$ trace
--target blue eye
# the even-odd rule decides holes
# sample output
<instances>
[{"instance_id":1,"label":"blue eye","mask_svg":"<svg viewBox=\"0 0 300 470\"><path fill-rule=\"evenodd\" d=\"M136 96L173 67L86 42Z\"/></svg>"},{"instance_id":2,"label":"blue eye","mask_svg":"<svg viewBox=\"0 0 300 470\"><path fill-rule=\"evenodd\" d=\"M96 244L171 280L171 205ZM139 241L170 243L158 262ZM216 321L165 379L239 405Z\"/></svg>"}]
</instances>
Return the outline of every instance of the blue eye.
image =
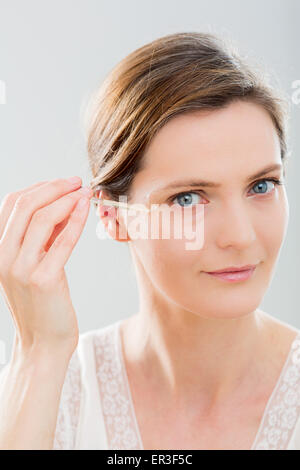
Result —
<instances>
[{"instance_id":1,"label":"blue eye","mask_svg":"<svg viewBox=\"0 0 300 470\"><path fill-rule=\"evenodd\" d=\"M283 183L279 179L275 178L268 178L257 181L254 185L253 188L257 187L258 189L259 187L259 191L253 191L257 194L265 194L269 193L267 192L268 187L267 183L272 183L275 185L282 185ZM262 190L266 189L266 192L260 192L261 188ZM270 192L272 192L272 188L271 190Z\"/></svg>"},{"instance_id":2,"label":"blue eye","mask_svg":"<svg viewBox=\"0 0 300 470\"><path fill-rule=\"evenodd\" d=\"M200 197L200 195L198 193L194 192L186 192L179 194L174 198L173 198L171 202L178 200L178 201L181 201L188 204L183 205L179 202L179 205L182 207L189 207L191 202L192 202L195 204L196 204L200 201L194 200L193 202L193 197L192 199L191 195Z\"/></svg>"},{"instance_id":3,"label":"blue eye","mask_svg":"<svg viewBox=\"0 0 300 470\"><path fill-rule=\"evenodd\" d=\"M201 197L200 193L188 191L176 195L176 196L171 197L169 201L173 203L177 200L180 206L184 208L185 207L191 207L191 205L199 203L199 198L197 201L197 197ZM258 188L258 190L254 190L254 194L268 194L272 192L272 188L268 192L268 183L272 183L276 186L283 185L283 183L280 179L276 178L267 178L256 181L252 186L252 188ZM194 199L190 196L194 196ZM195 199L196 196L196 201Z\"/></svg>"}]
</instances>

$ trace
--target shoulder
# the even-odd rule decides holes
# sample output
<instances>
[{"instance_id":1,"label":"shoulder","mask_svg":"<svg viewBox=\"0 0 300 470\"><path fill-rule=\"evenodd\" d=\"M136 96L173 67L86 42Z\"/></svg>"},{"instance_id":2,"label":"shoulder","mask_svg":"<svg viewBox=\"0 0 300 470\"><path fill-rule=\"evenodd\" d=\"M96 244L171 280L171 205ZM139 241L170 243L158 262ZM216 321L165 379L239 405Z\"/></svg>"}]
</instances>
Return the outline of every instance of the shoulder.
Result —
<instances>
[{"instance_id":1,"label":"shoulder","mask_svg":"<svg viewBox=\"0 0 300 470\"><path fill-rule=\"evenodd\" d=\"M79 340L78 344L88 342L92 342L95 340L99 339L103 339L112 333L115 329L119 321L114 322L96 329L92 329L82 333L81 332L79 336Z\"/></svg>"},{"instance_id":2,"label":"shoulder","mask_svg":"<svg viewBox=\"0 0 300 470\"><path fill-rule=\"evenodd\" d=\"M118 327L119 321L116 321L105 326L95 329L89 330L80 334L77 346L72 357L72 363L70 360L70 369L76 369L81 371L81 375L87 378L94 374L104 362L109 363L113 362L117 356L118 340Z\"/></svg>"},{"instance_id":3,"label":"shoulder","mask_svg":"<svg viewBox=\"0 0 300 470\"><path fill-rule=\"evenodd\" d=\"M275 376L278 377L280 372L284 373L288 368L288 375L292 370L295 381L297 378L298 387L300 387L300 329L288 323L278 319L271 315L263 311L259 311L260 316L265 332L263 345L264 353L270 366L268 369L272 383L275 379Z\"/></svg>"},{"instance_id":4,"label":"shoulder","mask_svg":"<svg viewBox=\"0 0 300 470\"><path fill-rule=\"evenodd\" d=\"M119 320L102 327L84 332L79 335L78 344L76 350L78 358L83 351L89 351L90 353L94 353L98 350L104 348L102 347L114 346L116 342L118 330L117 325L118 327Z\"/></svg>"},{"instance_id":5,"label":"shoulder","mask_svg":"<svg viewBox=\"0 0 300 470\"><path fill-rule=\"evenodd\" d=\"M289 345L292 345L294 339L300 339L300 329L284 321L279 319L268 313L261 310L258 310L259 317L262 323L265 328L266 333L269 340L270 347L275 347L279 351L282 347L283 354L288 348L289 350Z\"/></svg>"},{"instance_id":6,"label":"shoulder","mask_svg":"<svg viewBox=\"0 0 300 470\"><path fill-rule=\"evenodd\" d=\"M109 370L109 362L108 360L110 356L115 357L111 352L111 344L113 348L115 343L113 334L116 330L115 327L117 322L100 328L80 333L77 346L74 351L70 359L62 389L60 400L54 444L54 449L75 449L76 436L80 421L80 415L85 416L89 416L88 407L93 408L98 405L98 388L99 372L104 373L104 368Z\"/></svg>"},{"instance_id":7,"label":"shoulder","mask_svg":"<svg viewBox=\"0 0 300 470\"><path fill-rule=\"evenodd\" d=\"M264 344L265 346L265 352L268 356L271 367L268 370L271 375L274 384L274 372L277 379L278 396L281 395L282 403L288 403L284 398L286 394L290 395L299 394L297 399L298 415L300 419L300 330L286 322L279 320L264 312L262 312L264 320L268 326Z\"/></svg>"},{"instance_id":8,"label":"shoulder","mask_svg":"<svg viewBox=\"0 0 300 470\"><path fill-rule=\"evenodd\" d=\"M118 322L113 323L96 329L89 330L79 334L78 343L69 361L63 387L63 396L69 398L69 394L76 395L80 395L83 382L88 382L91 377L95 375L101 364L104 360L113 355L114 349L116 346L116 326Z\"/></svg>"}]
</instances>

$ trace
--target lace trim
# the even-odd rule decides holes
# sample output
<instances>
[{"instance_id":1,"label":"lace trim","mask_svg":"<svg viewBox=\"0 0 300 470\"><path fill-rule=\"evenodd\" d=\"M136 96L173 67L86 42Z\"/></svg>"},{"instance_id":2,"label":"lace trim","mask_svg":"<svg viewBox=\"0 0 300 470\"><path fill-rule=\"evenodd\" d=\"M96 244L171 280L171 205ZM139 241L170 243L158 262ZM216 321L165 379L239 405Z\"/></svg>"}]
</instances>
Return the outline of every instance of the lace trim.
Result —
<instances>
[{"instance_id":1,"label":"lace trim","mask_svg":"<svg viewBox=\"0 0 300 470\"><path fill-rule=\"evenodd\" d=\"M53 450L71 450L75 448L76 438L76 432L78 428L81 393L81 380L80 367L77 348L75 350L69 362L66 375L61 394L60 402L55 433L53 445Z\"/></svg>"},{"instance_id":2,"label":"lace trim","mask_svg":"<svg viewBox=\"0 0 300 470\"><path fill-rule=\"evenodd\" d=\"M96 369L107 435L108 448L114 450L123 449L127 450L132 449L143 450L143 447L133 406L128 380L122 354L119 349L121 346L119 340L119 321L100 330L94 338ZM300 414L300 332L293 341L286 361L267 405L251 450L278 450L286 448L290 440Z\"/></svg>"},{"instance_id":3,"label":"lace trim","mask_svg":"<svg viewBox=\"0 0 300 470\"><path fill-rule=\"evenodd\" d=\"M257 437L253 445L253 450L281 450L286 449L300 414L300 332L293 341L288 357L272 395L258 432Z\"/></svg>"},{"instance_id":4,"label":"lace trim","mask_svg":"<svg viewBox=\"0 0 300 470\"><path fill-rule=\"evenodd\" d=\"M119 352L118 331L119 321L102 329L95 335L94 340L96 371L105 423L108 445L108 449L115 450L122 450L141 449L136 426L135 415L133 409L121 359Z\"/></svg>"}]
</instances>

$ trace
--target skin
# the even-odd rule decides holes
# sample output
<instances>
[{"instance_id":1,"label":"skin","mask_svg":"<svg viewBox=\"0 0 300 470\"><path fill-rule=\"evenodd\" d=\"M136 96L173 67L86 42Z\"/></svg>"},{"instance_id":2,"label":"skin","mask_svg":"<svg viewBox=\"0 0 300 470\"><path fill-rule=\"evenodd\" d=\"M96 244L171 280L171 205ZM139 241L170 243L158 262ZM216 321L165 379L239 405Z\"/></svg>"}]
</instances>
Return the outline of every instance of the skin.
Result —
<instances>
[{"instance_id":1,"label":"skin","mask_svg":"<svg viewBox=\"0 0 300 470\"><path fill-rule=\"evenodd\" d=\"M264 178L275 177L284 182L282 169L274 170L258 179L246 182L247 178L271 164L281 164L279 139L269 114L261 107L253 103L235 102L224 109L176 116L161 129L152 140L145 155L146 167L136 175L133 182L130 202L146 204L170 204L169 198L183 192L198 192L192 203L205 203L204 245L200 250L186 251L182 240L133 240L129 237L120 240L119 231L124 229L124 218L113 208L106 216L102 207L99 214L111 238L128 243L135 264L140 296L140 311L123 322L121 330L126 366L145 448L155 448L154 440L162 446L175 445L199 448L249 448L257 430L263 410L276 382L297 330L267 314L258 308L272 279L288 226L289 210L285 185L277 186ZM257 263L256 270L250 279L236 283L227 283L205 273L230 266ZM179 179L194 179L196 177L221 184L220 188L198 188L182 187L154 193L158 188ZM155 399L159 412L151 419L151 412ZM257 190L257 181L265 181L264 188ZM229 438L223 431L230 428Z\"/></svg>"},{"instance_id":2,"label":"skin","mask_svg":"<svg viewBox=\"0 0 300 470\"><path fill-rule=\"evenodd\" d=\"M52 449L61 392L70 359L78 343L79 332L76 315L70 295L64 267L81 234L88 215L89 207L89 199L92 195L91 188L81 188L81 179L77 177L76 181L60 178L50 181L43 181L15 192L8 193L1 202L0 209L0 286L15 326L15 335L12 354L10 360L0 372L0 449Z\"/></svg>"}]
</instances>

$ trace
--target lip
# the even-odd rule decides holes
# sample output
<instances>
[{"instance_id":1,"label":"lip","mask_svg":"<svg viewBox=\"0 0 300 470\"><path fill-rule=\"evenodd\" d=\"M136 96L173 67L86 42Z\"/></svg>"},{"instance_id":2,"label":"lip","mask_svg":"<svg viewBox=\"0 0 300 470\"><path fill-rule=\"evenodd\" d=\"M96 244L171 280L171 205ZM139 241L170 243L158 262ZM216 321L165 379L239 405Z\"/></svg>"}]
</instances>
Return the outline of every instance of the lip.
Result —
<instances>
[{"instance_id":1,"label":"lip","mask_svg":"<svg viewBox=\"0 0 300 470\"><path fill-rule=\"evenodd\" d=\"M253 268L247 269L240 269L236 271L211 272L207 272L207 274L214 277L226 282L238 282L247 280L251 277L255 270L256 269L256 265L255 265L251 267Z\"/></svg>"},{"instance_id":2,"label":"lip","mask_svg":"<svg viewBox=\"0 0 300 470\"><path fill-rule=\"evenodd\" d=\"M229 273L237 272L246 271L255 269L256 265L254 264L250 265L238 266L232 266L222 269L206 273L211 274L226 273L231 272Z\"/></svg>"}]
</instances>

